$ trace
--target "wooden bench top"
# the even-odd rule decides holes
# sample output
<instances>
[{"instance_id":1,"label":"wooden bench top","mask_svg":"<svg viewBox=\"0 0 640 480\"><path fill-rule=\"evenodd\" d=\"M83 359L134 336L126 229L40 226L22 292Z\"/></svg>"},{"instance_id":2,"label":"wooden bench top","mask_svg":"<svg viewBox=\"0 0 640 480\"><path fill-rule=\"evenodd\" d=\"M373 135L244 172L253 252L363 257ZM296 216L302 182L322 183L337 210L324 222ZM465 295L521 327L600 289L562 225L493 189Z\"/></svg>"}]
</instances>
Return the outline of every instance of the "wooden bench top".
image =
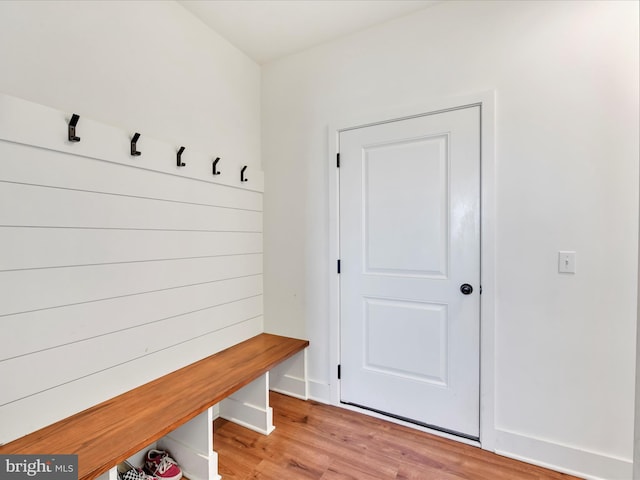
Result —
<instances>
[{"instance_id":1,"label":"wooden bench top","mask_svg":"<svg viewBox=\"0 0 640 480\"><path fill-rule=\"evenodd\" d=\"M309 345L309 341L267 334L261 334L157 379L0 447L0 454L78 454L79 479L88 480L95 478L248 384L281 362L301 351Z\"/></svg>"}]
</instances>

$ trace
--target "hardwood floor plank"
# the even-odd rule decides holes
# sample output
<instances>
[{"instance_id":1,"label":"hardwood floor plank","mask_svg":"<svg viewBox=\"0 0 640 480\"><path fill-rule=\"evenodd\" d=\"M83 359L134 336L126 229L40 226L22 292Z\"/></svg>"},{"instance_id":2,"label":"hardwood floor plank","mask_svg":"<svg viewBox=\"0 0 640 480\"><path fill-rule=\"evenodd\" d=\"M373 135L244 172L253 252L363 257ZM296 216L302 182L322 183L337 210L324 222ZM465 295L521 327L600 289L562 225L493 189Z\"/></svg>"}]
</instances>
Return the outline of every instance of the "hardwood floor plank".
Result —
<instances>
[{"instance_id":1,"label":"hardwood floor plank","mask_svg":"<svg viewBox=\"0 0 640 480\"><path fill-rule=\"evenodd\" d=\"M332 478L341 478L357 480L392 480L397 478L399 464L395 463L389 464L379 462L373 462L373 457L361 457L348 460L344 458L340 458L332 461L327 470L327 473L320 479L324 480Z\"/></svg>"},{"instance_id":2,"label":"hardwood floor plank","mask_svg":"<svg viewBox=\"0 0 640 480\"><path fill-rule=\"evenodd\" d=\"M271 399L276 429L270 436L264 436L222 419L216 420L214 428L214 448L219 454L219 470L225 480L455 480L578 480L574 477L500 456L475 447L439 437L352 411L311 401L304 401L272 392Z\"/></svg>"}]
</instances>

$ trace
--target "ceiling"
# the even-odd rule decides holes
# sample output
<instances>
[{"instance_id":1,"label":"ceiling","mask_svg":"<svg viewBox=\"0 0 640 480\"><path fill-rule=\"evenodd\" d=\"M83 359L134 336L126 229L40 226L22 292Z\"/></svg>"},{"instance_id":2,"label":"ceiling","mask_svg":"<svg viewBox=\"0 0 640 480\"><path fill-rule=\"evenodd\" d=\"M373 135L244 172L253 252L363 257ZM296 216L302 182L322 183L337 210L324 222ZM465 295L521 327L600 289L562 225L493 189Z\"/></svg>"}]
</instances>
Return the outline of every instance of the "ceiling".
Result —
<instances>
[{"instance_id":1,"label":"ceiling","mask_svg":"<svg viewBox=\"0 0 640 480\"><path fill-rule=\"evenodd\" d=\"M381 23L406 15L434 4L438 0L178 0L181 4L218 33L257 62L261 64L283 57Z\"/></svg>"}]
</instances>

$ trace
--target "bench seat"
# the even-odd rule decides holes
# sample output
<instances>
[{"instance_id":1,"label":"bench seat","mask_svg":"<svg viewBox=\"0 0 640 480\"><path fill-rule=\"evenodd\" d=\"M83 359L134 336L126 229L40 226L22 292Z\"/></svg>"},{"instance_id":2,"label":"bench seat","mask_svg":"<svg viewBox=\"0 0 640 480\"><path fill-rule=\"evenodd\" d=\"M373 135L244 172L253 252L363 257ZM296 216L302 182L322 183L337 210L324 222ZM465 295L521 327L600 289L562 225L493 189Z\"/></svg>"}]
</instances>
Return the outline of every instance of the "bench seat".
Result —
<instances>
[{"instance_id":1,"label":"bench seat","mask_svg":"<svg viewBox=\"0 0 640 480\"><path fill-rule=\"evenodd\" d=\"M90 408L0 447L0 454L78 454L78 479L88 480L98 477L133 455L249 384L279 364L302 351L309 345L309 341L267 334L261 334Z\"/></svg>"}]
</instances>

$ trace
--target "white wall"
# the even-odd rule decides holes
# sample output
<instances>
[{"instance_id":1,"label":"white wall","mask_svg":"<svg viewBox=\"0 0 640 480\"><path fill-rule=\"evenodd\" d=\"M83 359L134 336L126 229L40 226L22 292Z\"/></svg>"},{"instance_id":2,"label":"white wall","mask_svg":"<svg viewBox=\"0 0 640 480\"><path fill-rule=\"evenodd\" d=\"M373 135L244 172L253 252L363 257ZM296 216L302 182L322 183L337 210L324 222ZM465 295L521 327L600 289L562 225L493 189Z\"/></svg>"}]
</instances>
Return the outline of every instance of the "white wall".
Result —
<instances>
[{"instance_id":1,"label":"white wall","mask_svg":"<svg viewBox=\"0 0 640 480\"><path fill-rule=\"evenodd\" d=\"M638 2L443 2L415 14L263 66L263 159L265 171L265 318L267 331L310 338L309 367L313 393L326 399L327 385L335 381L335 361L330 358L328 284L336 263L329 252L328 125L356 115L369 116L400 108L418 108L434 100L488 90L496 91L496 290L482 292L496 301L495 372L495 447L504 453L592 476L628 479L632 467L638 235ZM577 274L557 274L557 251L577 250Z\"/></svg>"},{"instance_id":2,"label":"white wall","mask_svg":"<svg viewBox=\"0 0 640 480\"><path fill-rule=\"evenodd\" d=\"M0 445L262 332L262 173L260 169L260 74L258 66L173 2L90 2L0 2L0 159L0 235L3 247L0 256L0 381ZM66 124L72 112L79 114L78 143L67 142ZM129 137L140 131L140 158L129 155ZM220 155L221 177L212 177L211 160ZM183 168L176 167L176 148L185 145ZM249 182L240 184L240 165L249 164Z\"/></svg>"},{"instance_id":3,"label":"white wall","mask_svg":"<svg viewBox=\"0 0 640 480\"><path fill-rule=\"evenodd\" d=\"M9 0L0 2L0 58L2 69L0 92L85 116L203 152L260 167L260 67L174 1L30 1L26 2Z\"/></svg>"},{"instance_id":4,"label":"white wall","mask_svg":"<svg viewBox=\"0 0 640 480\"><path fill-rule=\"evenodd\" d=\"M432 99L492 89L497 91L497 279L496 300L496 426L505 452L567 468L571 452L593 453L594 465L584 465L584 473L610 472L629 464L632 453L637 266L638 92L637 2L444 2L425 11L268 65L263 70L263 155L267 174L266 217L266 306L268 330L311 338L310 373L319 392L334 379L334 364L329 360L327 286L335 264L328 256L327 124L356 113L365 115L428 103ZM0 91L178 144L259 166L260 150L260 68L173 2L26 2L0 1ZM578 275L569 277L556 274L556 251L562 249L578 250Z\"/></svg>"}]
</instances>

